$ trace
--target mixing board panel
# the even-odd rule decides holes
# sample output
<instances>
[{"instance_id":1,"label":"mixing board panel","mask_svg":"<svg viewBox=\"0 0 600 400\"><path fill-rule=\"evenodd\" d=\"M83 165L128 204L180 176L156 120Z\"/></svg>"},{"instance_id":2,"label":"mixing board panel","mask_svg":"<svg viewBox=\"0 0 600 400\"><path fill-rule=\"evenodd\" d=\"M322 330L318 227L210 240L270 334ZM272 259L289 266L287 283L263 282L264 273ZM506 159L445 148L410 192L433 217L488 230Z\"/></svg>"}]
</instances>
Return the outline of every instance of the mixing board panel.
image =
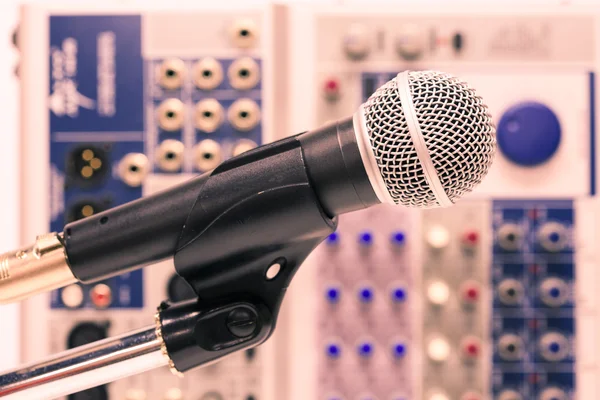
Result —
<instances>
[{"instance_id":1,"label":"mixing board panel","mask_svg":"<svg viewBox=\"0 0 600 400\"><path fill-rule=\"evenodd\" d=\"M412 276L411 265L419 240L415 233L411 212L393 207L382 206L343 216L337 231L329 237L313 256L316 261L314 267L322 281L309 295L318 297L320 314L317 323L319 327L317 342L320 349L318 364L320 380L318 398L333 399L349 398L358 394L360 399L384 398L386 394L394 393L394 399L411 398L413 375L411 359L417 356L419 349L413 348L412 327L418 317L413 304L417 301L412 292L416 283Z\"/></svg>"},{"instance_id":2,"label":"mixing board panel","mask_svg":"<svg viewBox=\"0 0 600 400\"><path fill-rule=\"evenodd\" d=\"M424 357L422 365L423 382L426 398L434 396L445 396L451 399L480 400L486 391L489 371L487 366L489 319L488 296L488 278L490 231L490 204L486 201L465 201L450 209L427 210L422 213L423 242L421 248L423 252L421 293L423 301L422 353Z\"/></svg>"},{"instance_id":3,"label":"mixing board panel","mask_svg":"<svg viewBox=\"0 0 600 400\"><path fill-rule=\"evenodd\" d=\"M575 267L573 234L574 210L572 201L541 201L498 201L494 203L494 235L492 285L494 293L492 326L493 330L494 362L493 392L500 398L536 398L543 400L572 398L575 387L575 352L573 347L575 335L575 302L574 293Z\"/></svg>"},{"instance_id":4,"label":"mixing board panel","mask_svg":"<svg viewBox=\"0 0 600 400\"><path fill-rule=\"evenodd\" d=\"M272 6L230 10L164 10L102 7L98 10L34 6L24 8L19 39L24 57L20 68L24 103L23 145L26 152L23 181L24 209L23 240L29 242L34 235L168 187L252 147L288 133L299 132L348 115L380 85L405 69L437 69L455 73L473 85L486 101L497 125L498 157L486 181L474 193L451 209L421 211L382 206L340 217L339 230L316 250L299 272L283 306L276 341L193 372L181 381L165 369L125 379L78 395L96 399L305 400L564 400L596 398L599 354L592 345L597 322L595 218L597 181L595 124L596 38L600 23L596 11L557 7L515 11L461 7L428 9L416 7L304 6ZM74 285L24 303L24 336L35 331L37 339L24 341L25 361L148 324L156 306L165 298L185 299L190 289L175 276L169 261L89 286Z\"/></svg>"},{"instance_id":5,"label":"mixing board panel","mask_svg":"<svg viewBox=\"0 0 600 400\"><path fill-rule=\"evenodd\" d=\"M575 219L582 202L596 196L595 85L596 67L593 40L598 22L593 11L555 7L508 12L490 7L485 9L436 6L435 14L425 7L379 8L347 5L294 10L294 31L308 43L291 62L301 78L292 92L304 94L296 100L295 110L308 102L316 105L293 121L297 130L345 117L381 85L403 70L435 69L454 73L468 82L484 98L497 125L498 155L487 179L474 193L451 209L409 211L412 232L407 236L410 253L407 270L390 272L390 282L410 275L408 303L411 323L390 321L380 308L361 308L361 313L340 303L333 307L321 298L325 267L346 260L343 277L360 279L368 265L379 265L380 251L365 258L356 257L356 240L336 254L327 243L315 253L293 283L292 324L291 346L296 347L294 378L308 370L314 373L292 382L293 399L364 399L380 399L470 400L489 399L500 400L597 398L596 394L597 353L580 350L592 346L590 337L579 337L579 325L596 317L595 297L576 292L580 278L597 262L593 254L580 266L581 250L592 235L589 225ZM390 367L380 369L376 379L367 379L367 370L356 378L347 368L344 380L335 366L358 359L356 342L346 343L338 358L324 353L322 339L347 336L347 327L334 321L356 321L359 314L361 321L380 321L367 324L370 337L380 337L388 330L401 331L408 351L405 360L411 379ZM349 222L353 233L371 229L374 238L388 235L385 226L374 226L374 218L365 212L340 221L340 240L347 236ZM377 221L395 218L397 212L381 209ZM306 324L310 314L320 314L319 323ZM402 388L389 388L378 382L396 382ZM584 212L591 216L596 205L587 204ZM586 298L586 312L578 307L580 298ZM518 242L512 250L506 250L511 239Z\"/></svg>"},{"instance_id":6,"label":"mixing board panel","mask_svg":"<svg viewBox=\"0 0 600 400\"><path fill-rule=\"evenodd\" d=\"M236 9L235 15L218 8L163 9L147 7L142 9L120 5L95 7L25 6L19 34L23 56L21 71L25 103L24 145L30 153L24 160L40 159L38 169L28 164L23 169L32 179L23 187L28 209L43 209L38 214L25 216L24 238L49 230L61 232L65 223L83 218L166 188L217 166L220 162L270 140L270 129L283 128L271 119L269 87L283 76L282 68L275 68L274 49L282 45L286 35L274 33L285 21L281 6L259 6ZM174 272L171 260L87 286L76 284L24 303L24 332L36 332L39 340L27 342L23 350L25 361L152 324L155 309L166 297L179 302L194 294ZM154 371L69 396L69 400L86 399L156 400L160 399L243 400L267 400L274 397L273 355L268 345L232 356L213 366L189 372L183 380L171 374L168 369ZM48 171L49 184L38 181Z\"/></svg>"}]
</instances>

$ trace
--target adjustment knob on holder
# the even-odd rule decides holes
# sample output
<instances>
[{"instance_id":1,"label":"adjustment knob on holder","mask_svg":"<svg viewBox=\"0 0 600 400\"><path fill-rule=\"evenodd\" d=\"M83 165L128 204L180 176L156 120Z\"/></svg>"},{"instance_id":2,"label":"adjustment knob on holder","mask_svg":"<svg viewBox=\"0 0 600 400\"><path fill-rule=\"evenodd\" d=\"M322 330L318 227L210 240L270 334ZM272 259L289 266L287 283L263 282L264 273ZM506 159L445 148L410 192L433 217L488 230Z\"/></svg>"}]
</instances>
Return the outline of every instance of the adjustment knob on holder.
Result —
<instances>
[{"instance_id":1,"label":"adjustment knob on holder","mask_svg":"<svg viewBox=\"0 0 600 400\"><path fill-rule=\"evenodd\" d=\"M557 150L561 139L561 128L558 118L550 108L543 104L536 102L527 102L517 104L511 107L502 115L497 128L497 140L499 148L508 159L516 164L524 166L536 166L549 160Z\"/></svg>"}]
</instances>

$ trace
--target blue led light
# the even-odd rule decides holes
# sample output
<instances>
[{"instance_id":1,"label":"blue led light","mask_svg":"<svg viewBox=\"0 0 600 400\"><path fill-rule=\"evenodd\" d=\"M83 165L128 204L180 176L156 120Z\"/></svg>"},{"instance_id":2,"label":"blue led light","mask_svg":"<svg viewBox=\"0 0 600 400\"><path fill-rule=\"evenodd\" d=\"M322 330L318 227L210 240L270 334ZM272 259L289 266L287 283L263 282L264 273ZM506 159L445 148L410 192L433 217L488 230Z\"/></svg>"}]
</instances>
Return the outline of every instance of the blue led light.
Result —
<instances>
[{"instance_id":1,"label":"blue led light","mask_svg":"<svg viewBox=\"0 0 600 400\"><path fill-rule=\"evenodd\" d=\"M326 297L329 302L333 304L338 303L340 299L341 294L339 289L335 287L331 287L326 290Z\"/></svg>"},{"instance_id":2,"label":"blue led light","mask_svg":"<svg viewBox=\"0 0 600 400\"><path fill-rule=\"evenodd\" d=\"M329 344L326 349L326 354L327 352L328 357L333 358L335 359L340 357L341 355L341 349L339 345L335 344Z\"/></svg>"},{"instance_id":3,"label":"blue led light","mask_svg":"<svg viewBox=\"0 0 600 400\"><path fill-rule=\"evenodd\" d=\"M371 303L374 297L373 289L369 287L364 287L359 290L358 296L359 294L359 300L364 303Z\"/></svg>"},{"instance_id":4,"label":"blue led light","mask_svg":"<svg viewBox=\"0 0 600 400\"><path fill-rule=\"evenodd\" d=\"M364 358L368 358L371 357L374 351L374 346L372 343L368 342L364 342L360 344L359 343L358 349L357 349L360 356Z\"/></svg>"},{"instance_id":5,"label":"blue led light","mask_svg":"<svg viewBox=\"0 0 600 400\"><path fill-rule=\"evenodd\" d=\"M397 231L392 234L391 239L392 243L396 245L403 245L405 242L406 238L404 232L400 231Z\"/></svg>"},{"instance_id":6,"label":"blue led light","mask_svg":"<svg viewBox=\"0 0 600 400\"><path fill-rule=\"evenodd\" d=\"M559 242L560 238L560 234L556 232L553 232L549 234L548 238L552 243L556 243Z\"/></svg>"},{"instance_id":7,"label":"blue led light","mask_svg":"<svg viewBox=\"0 0 600 400\"><path fill-rule=\"evenodd\" d=\"M330 245L334 245L338 243L339 243L340 237L339 239L339 234L336 232L332 232L326 239L326 243Z\"/></svg>"},{"instance_id":8,"label":"blue led light","mask_svg":"<svg viewBox=\"0 0 600 400\"><path fill-rule=\"evenodd\" d=\"M400 303L405 301L407 296L406 291L405 289L401 287L397 287L397 288L392 289L391 294L392 300L396 303Z\"/></svg>"},{"instance_id":9,"label":"blue led light","mask_svg":"<svg viewBox=\"0 0 600 400\"><path fill-rule=\"evenodd\" d=\"M404 357L407 351L406 346L404 343L397 343L395 344L394 344L392 349L394 358L398 359Z\"/></svg>"},{"instance_id":10,"label":"blue led light","mask_svg":"<svg viewBox=\"0 0 600 400\"><path fill-rule=\"evenodd\" d=\"M368 231L365 231L359 234L359 243L364 246L369 246L371 245L373 241L373 237L372 233Z\"/></svg>"}]
</instances>

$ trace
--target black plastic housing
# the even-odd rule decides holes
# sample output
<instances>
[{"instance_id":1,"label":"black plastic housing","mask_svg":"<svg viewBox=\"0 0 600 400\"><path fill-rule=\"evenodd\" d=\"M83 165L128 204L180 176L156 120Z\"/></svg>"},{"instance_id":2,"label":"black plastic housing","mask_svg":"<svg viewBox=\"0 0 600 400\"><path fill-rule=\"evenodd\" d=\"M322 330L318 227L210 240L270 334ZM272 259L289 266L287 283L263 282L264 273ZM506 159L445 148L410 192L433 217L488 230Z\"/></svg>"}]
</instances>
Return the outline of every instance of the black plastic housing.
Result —
<instances>
[{"instance_id":1,"label":"black plastic housing","mask_svg":"<svg viewBox=\"0 0 600 400\"><path fill-rule=\"evenodd\" d=\"M225 162L214 170L175 187L69 224L65 228L64 237L69 263L74 274L81 282L90 283L142 267L174 255L210 226L224 211L238 203L260 195L260 202L277 211L279 220L272 219L272 225L282 225L286 228L300 230L313 228L303 225L304 216L297 211L293 200L287 199L302 192L304 196L312 196L318 204L312 206L320 208L330 217L379 203L368 179L356 142L351 118L338 123L291 137L257 148ZM251 209L229 228L239 224L250 225L246 233L252 237L257 230L267 243L271 238L270 227L260 223L258 215ZM215 242L230 240L227 229L223 229ZM243 252L244 243L240 241L236 255ZM215 253L205 245L200 251ZM303 185L302 189L294 186Z\"/></svg>"}]
</instances>

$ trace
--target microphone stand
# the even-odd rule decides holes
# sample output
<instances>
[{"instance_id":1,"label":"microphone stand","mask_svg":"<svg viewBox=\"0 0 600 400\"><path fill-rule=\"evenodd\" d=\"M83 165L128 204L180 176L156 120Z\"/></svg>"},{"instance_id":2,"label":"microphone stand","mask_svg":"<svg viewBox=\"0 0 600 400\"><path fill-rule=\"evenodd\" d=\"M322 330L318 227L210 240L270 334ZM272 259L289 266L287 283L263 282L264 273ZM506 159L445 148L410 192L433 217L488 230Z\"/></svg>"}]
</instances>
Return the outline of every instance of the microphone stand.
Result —
<instances>
[{"instance_id":1,"label":"microphone stand","mask_svg":"<svg viewBox=\"0 0 600 400\"><path fill-rule=\"evenodd\" d=\"M161 352L161 340L156 334L156 327L151 326L146 328L117 337L105 339L60 353L40 362L15 369L0 376L0 397L7 400L28 399L53 399L166 365L169 359Z\"/></svg>"}]
</instances>

